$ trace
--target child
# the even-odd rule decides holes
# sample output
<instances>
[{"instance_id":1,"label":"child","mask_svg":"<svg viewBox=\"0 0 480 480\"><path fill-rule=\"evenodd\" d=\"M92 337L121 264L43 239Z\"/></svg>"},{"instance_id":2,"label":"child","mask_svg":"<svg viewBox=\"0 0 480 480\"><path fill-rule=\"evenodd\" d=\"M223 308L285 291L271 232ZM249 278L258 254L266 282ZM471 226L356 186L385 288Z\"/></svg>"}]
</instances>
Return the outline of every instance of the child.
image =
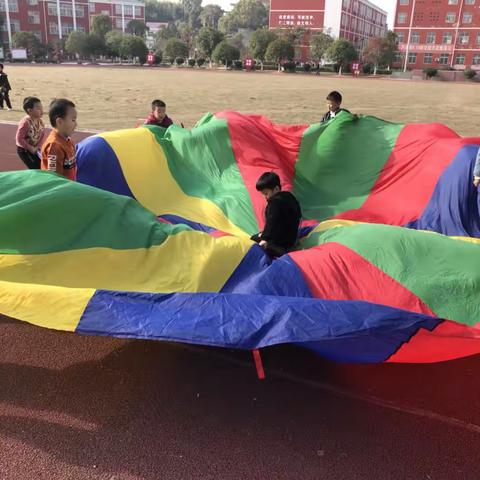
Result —
<instances>
[{"instance_id":1,"label":"child","mask_svg":"<svg viewBox=\"0 0 480 480\"><path fill-rule=\"evenodd\" d=\"M166 104L161 100L155 99L151 105L152 111L144 123L146 125L155 125L160 127L167 128L173 124L173 120L166 115Z\"/></svg>"},{"instance_id":2,"label":"child","mask_svg":"<svg viewBox=\"0 0 480 480\"><path fill-rule=\"evenodd\" d=\"M336 117L339 112L344 111L350 113L348 110L341 108L342 99L342 95L337 91L333 91L326 97L328 112L322 117L321 124L331 119Z\"/></svg>"},{"instance_id":3,"label":"child","mask_svg":"<svg viewBox=\"0 0 480 480\"><path fill-rule=\"evenodd\" d=\"M9 96L9 92L11 89L9 82L8 77L3 71L4 65L0 63L0 109L3 110L4 106L4 99L8 109L11 112L12 108L11 102Z\"/></svg>"},{"instance_id":4,"label":"child","mask_svg":"<svg viewBox=\"0 0 480 480\"><path fill-rule=\"evenodd\" d=\"M252 236L251 239L258 243L271 257L278 257L290 251L296 245L301 217L301 209L297 200L293 194L285 191L281 191L281 185L279 176L273 172L266 172L261 175L256 184L257 191L261 192L267 201L267 205L265 213L266 220L263 232Z\"/></svg>"},{"instance_id":5,"label":"child","mask_svg":"<svg viewBox=\"0 0 480 480\"><path fill-rule=\"evenodd\" d=\"M75 155L75 147L70 137L73 133L76 127L77 112L74 103L66 99L57 99L50 104L49 113L50 122L53 129L47 138L42 148L41 169L55 172L75 182L77 169Z\"/></svg>"},{"instance_id":6,"label":"child","mask_svg":"<svg viewBox=\"0 0 480 480\"><path fill-rule=\"evenodd\" d=\"M476 160L473 175L473 183L476 188L480 185L480 148L478 149Z\"/></svg>"},{"instance_id":7,"label":"child","mask_svg":"<svg viewBox=\"0 0 480 480\"><path fill-rule=\"evenodd\" d=\"M41 148L46 132L42 118L43 114L43 110L41 102L37 97L26 97L23 102L23 108L27 115L19 123L16 135L16 139L17 153L20 158L29 169L40 169L40 158L37 151Z\"/></svg>"}]
</instances>

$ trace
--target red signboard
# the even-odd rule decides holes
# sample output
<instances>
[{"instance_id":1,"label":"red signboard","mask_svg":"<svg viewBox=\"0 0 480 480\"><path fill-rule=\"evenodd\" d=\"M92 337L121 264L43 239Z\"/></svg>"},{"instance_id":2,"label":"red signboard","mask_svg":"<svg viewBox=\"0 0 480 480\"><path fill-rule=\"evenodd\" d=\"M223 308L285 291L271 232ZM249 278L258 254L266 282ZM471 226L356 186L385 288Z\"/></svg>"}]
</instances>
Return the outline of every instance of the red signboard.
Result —
<instances>
[{"instance_id":1,"label":"red signboard","mask_svg":"<svg viewBox=\"0 0 480 480\"><path fill-rule=\"evenodd\" d=\"M250 71L251 70L254 68L255 64L255 63L254 59L250 58L246 58L244 61L244 65L245 69Z\"/></svg>"},{"instance_id":2,"label":"red signboard","mask_svg":"<svg viewBox=\"0 0 480 480\"><path fill-rule=\"evenodd\" d=\"M453 44L410 44L408 50L413 53L426 52L451 53L453 50ZM407 44L401 42L398 46L398 50L401 52L405 52L407 49Z\"/></svg>"},{"instance_id":3,"label":"red signboard","mask_svg":"<svg viewBox=\"0 0 480 480\"><path fill-rule=\"evenodd\" d=\"M155 62L155 55L153 53L149 53L147 56L147 62L150 66L151 65Z\"/></svg>"},{"instance_id":4,"label":"red signboard","mask_svg":"<svg viewBox=\"0 0 480 480\"><path fill-rule=\"evenodd\" d=\"M317 29L323 29L324 23L324 11L311 11L286 10L282 11L270 11L270 28L294 28Z\"/></svg>"}]
</instances>

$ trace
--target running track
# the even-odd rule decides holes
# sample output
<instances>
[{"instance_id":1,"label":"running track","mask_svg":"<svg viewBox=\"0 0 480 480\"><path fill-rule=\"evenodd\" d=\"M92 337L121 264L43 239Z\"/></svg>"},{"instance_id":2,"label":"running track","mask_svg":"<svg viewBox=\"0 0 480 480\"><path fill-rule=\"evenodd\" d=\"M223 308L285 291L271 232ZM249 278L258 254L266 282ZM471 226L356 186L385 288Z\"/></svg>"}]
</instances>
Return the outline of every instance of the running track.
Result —
<instances>
[{"instance_id":1,"label":"running track","mask_svg":"<svg viewBox=\"0 0 480 480\"><path fill-rule=\"evenodd\" d=\"M229 479L294 480L472 480L480 478L480 356L434 365L342 365L330 363L302 349L286 346L265 349L262 353L268 379L258 382L249 352L191 347L167 343L88 337L38 328L0 316L0 480L48 480L91 479L120 480L157 479L166 480ZM14 126L0 126L0 171L22 168L14 153Z\"/></svg>"}]
</instances>

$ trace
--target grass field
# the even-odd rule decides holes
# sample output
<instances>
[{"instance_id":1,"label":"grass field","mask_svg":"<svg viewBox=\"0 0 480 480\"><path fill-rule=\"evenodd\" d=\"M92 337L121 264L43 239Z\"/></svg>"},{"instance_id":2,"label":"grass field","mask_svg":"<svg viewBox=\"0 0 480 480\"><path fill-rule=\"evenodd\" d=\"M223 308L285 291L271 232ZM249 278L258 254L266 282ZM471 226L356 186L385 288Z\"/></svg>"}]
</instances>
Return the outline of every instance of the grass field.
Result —
<instances>
[{"instance_id":1,"label":"grass field","mask_svg":"<svg viewBox=\"0 0 480 480\"><path fill-rule=\"evenodd\" d=\"M446 124L464 136L480 136L480 85L436 82L412 82L387 79L374 80L345 77L292 74L203 71L183 69L130 69L110 67L44 66L6 66L5 70L13 87L11 94L14 112L0 111L0 120L18 120L22 117L21 102L26 95L38 95L46 106L53 97L68 97L77 104L79 112L79 128L108 130L135 126L137 119L147 116L151 99L162 98L167 102L169 113L174 120L190 128L205 113L232 109L247 113L260 113L279 123L303 124L316 122L325 110L325 96L332 89L339 89L344 96L344 106L357 113L371 114L394 122L440 122Z\"/></svg>"}]
</instances>

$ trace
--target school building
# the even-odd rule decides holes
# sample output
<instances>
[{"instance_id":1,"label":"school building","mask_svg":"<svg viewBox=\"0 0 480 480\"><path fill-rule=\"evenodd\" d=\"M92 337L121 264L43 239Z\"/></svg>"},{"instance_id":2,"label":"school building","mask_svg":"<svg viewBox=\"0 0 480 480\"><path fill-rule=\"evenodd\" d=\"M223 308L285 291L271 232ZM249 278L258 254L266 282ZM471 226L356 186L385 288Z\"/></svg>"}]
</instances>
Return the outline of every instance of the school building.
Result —
<instances>
[{"instance_id":1,"label":"school building","mask_svg":"<svg viewBox=\"0 0 480 480\"><path fill-rule=\"evenodd\" d=\"M0 14L4 20L0 26L1 43L11 46L13 35L17 32L33 32L45 44L51 41L67 37L70 32L76 30L89 33L94 17L101 14L105 14L111 17L114 30L125 31L129 21L133 19L139 19L145 22L145 2L138 0L123 1L119 0L103 0L99 2L81 0L0 0Z\"/></svg>"},{"instance_id":2,"label":"school building","mask_svg":"<svg viewBox=\"0 0 480 480\"><path fill-rule=\"evenodd\" d=\"M314 33L318 31L326 33L335 38L344 38L352 42L360 53L370 38L384 36L387 31L387 12L368 0L271 0L269 25L271 29L302 28ZM303 60L308 59L309 51L309 41L310 35L305 35L299 53Z\"/></svg>"},{"instance_id":3,"label":"school building","mask_svg":"<svg viewBox=\"0 0 480 480\"><path fill-rule=\"evenodd\" d=\"M397 35L398 49L394 66L414 69L422 69L427 67L440 68L452 67L459 70L469 68L480 69L480 0L397 0L394 30Z\"/></svg>"}]
</instances>

